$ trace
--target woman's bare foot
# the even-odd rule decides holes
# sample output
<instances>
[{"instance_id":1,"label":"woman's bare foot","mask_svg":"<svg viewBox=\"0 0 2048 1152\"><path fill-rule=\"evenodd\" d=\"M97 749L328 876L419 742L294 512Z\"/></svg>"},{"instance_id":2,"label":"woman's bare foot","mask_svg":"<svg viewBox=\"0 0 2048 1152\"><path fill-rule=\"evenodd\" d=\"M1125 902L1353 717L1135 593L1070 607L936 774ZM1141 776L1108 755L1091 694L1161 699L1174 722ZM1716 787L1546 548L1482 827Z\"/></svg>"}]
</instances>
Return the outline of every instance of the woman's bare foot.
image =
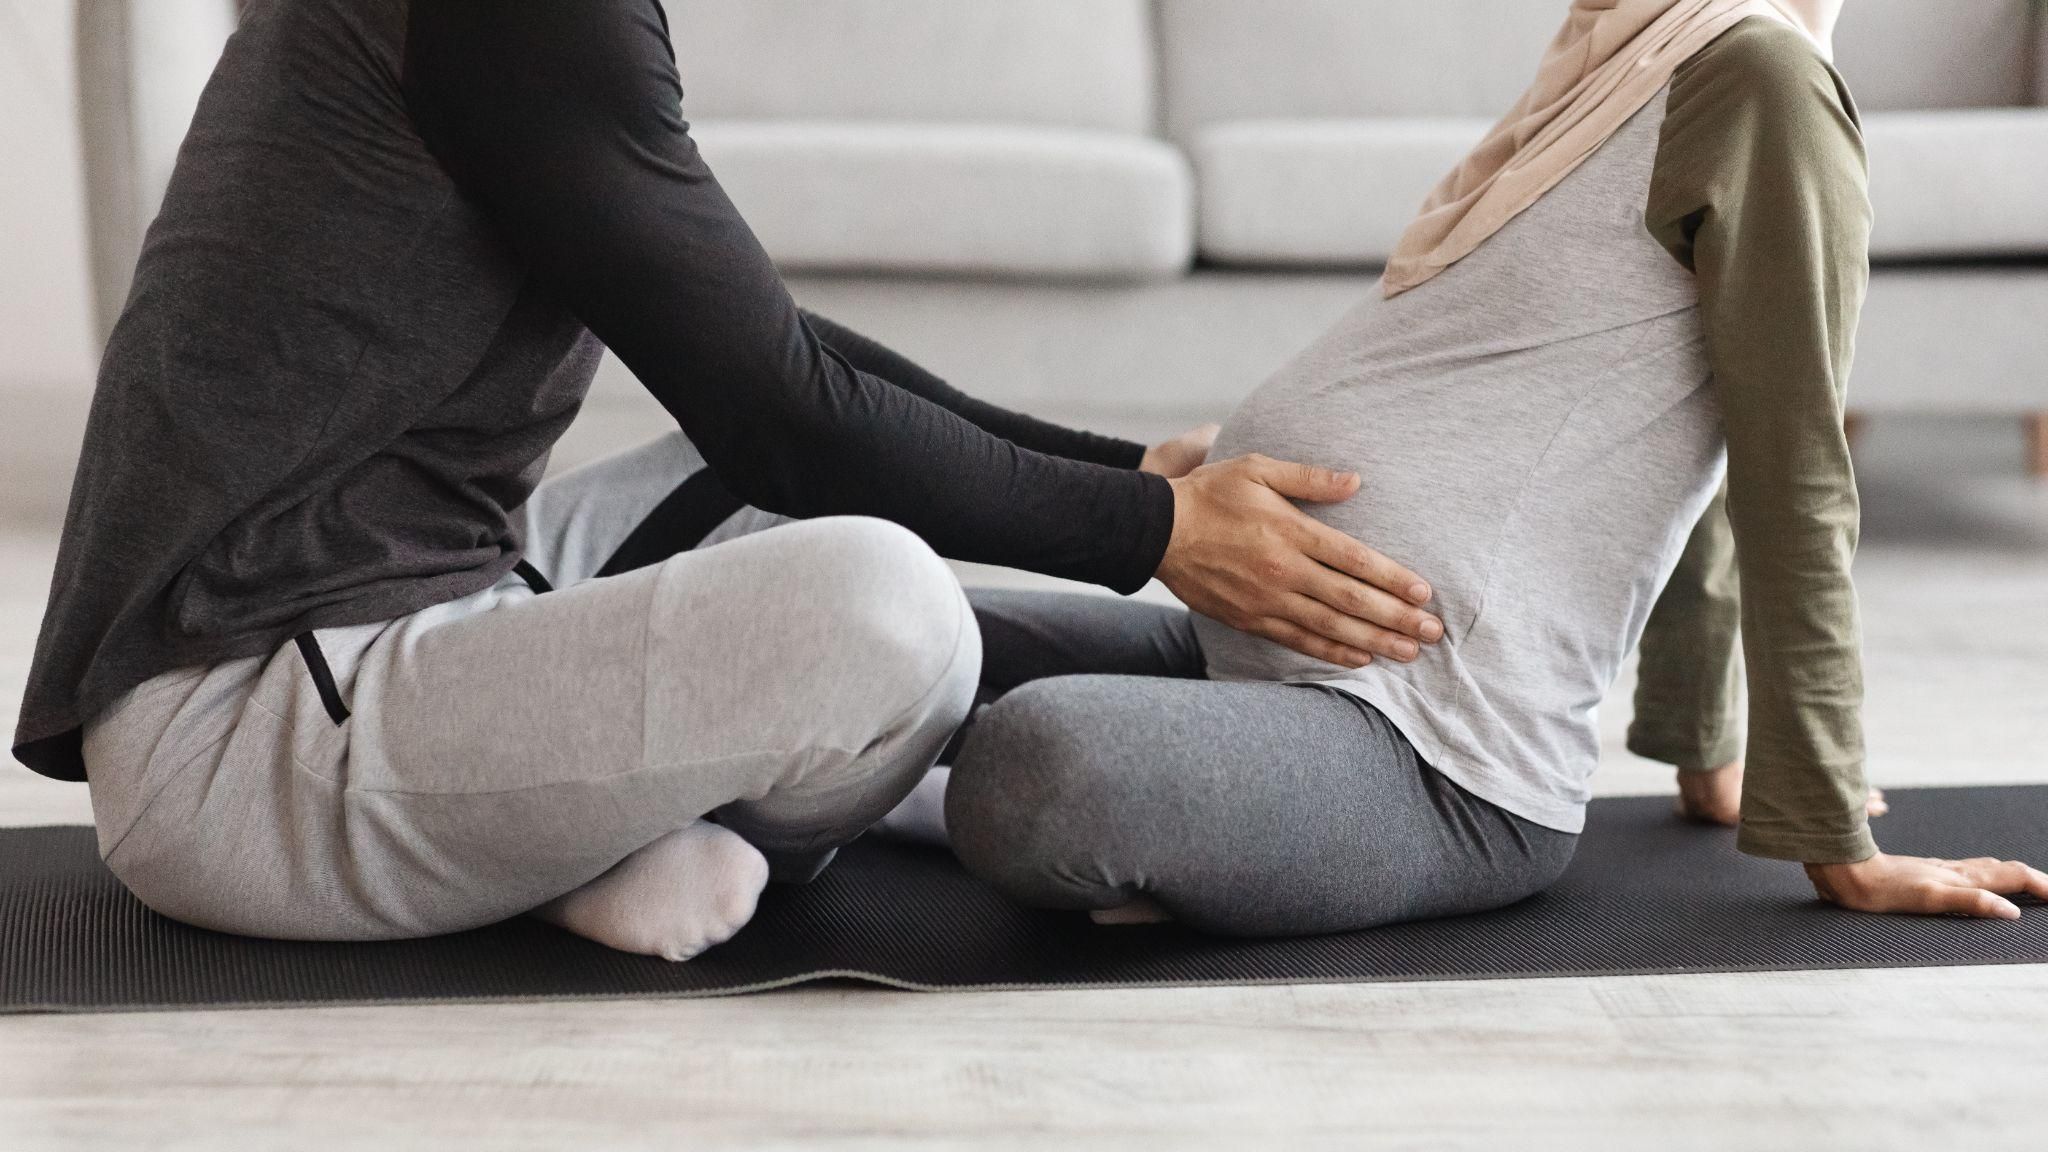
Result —
<instances>
[{"instance_id":1,"label":"woman's bare foot","mask_svg":"<svg viewBox=\"0 0 2048 1152\"><path fill-rule=\"evenodd\" d=\"M1679 791L1676 808L1679 817L1695 822L1733 827L1739 824L1743 769L1742 761L1736 761L1718 768L1704 771L1678 771L1677 776Z\"/></svg>"},{"instance_id":2,"label":"woman's bare foot","mask_svg":"<svg viewBox=\"0 0 2048 1152\"><path fill-rule=\"evenodd\" d=\"M1704 771L1678 771L1677 778L1679 789L1676 810L1682 818L1701 823L1732 826L1739 824L1743 769L1743 761L1736 761L1715 769ZM1888 804L1881 789L1871 787L1866 805L1867 817L1876 818L1888 813Z\"/></svg>"}]
</instances>

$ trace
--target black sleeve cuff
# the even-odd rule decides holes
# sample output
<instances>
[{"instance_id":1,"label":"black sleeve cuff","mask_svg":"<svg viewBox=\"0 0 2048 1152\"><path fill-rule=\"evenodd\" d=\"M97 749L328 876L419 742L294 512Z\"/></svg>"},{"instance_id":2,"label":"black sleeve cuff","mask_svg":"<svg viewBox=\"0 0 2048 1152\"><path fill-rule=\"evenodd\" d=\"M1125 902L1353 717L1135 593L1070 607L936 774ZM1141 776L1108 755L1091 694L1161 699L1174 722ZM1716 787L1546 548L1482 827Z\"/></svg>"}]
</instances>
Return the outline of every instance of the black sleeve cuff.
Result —
<instances>
[{"instance_id":1,"label":"black sleeve cuff","mask_svg":"<svg viewBox=\"0 0 2048 1152\"><path fill-rule=\"evenodd\" d=\"M1101 583L1120 594L1129 595L1141 589L1153 578L1162 562L1171 537L1174 519L1174 495L1170 482L1163 477L1142 472L1135 477L1141 485L1142 495L1128 538L1129 546L1118 562L1119 568Z\"/></svg>"}]
</instances>

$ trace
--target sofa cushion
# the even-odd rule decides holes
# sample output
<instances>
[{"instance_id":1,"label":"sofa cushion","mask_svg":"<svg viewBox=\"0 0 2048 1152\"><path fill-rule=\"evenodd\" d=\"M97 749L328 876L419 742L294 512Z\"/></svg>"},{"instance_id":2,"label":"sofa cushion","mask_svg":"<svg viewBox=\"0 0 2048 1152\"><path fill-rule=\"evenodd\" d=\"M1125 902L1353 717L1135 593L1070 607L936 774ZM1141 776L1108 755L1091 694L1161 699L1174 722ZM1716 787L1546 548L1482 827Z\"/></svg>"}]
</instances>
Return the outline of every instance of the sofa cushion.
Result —
<instances>
[{"instance_id":1,"label":"sofa cushion","mask_svg":"<svg viewBox=\"0 0 2048 1152\"><path fill-rule=\"evenodd\" d=\"M1242 119L1432 115L1499 117L1525 89L1565 14L1565 0L1429 0L1161 0L1159 13L1166 126L1174 137L1189 142L1204 124ZM2036 0L1856 0L1847 7L1837 34L1837 58L1866 110L2002 106L2048 100L2048 58L2048 14Z\"/></svg>"},{"instance_id":2,"label":"sofa cushion","mask_svg":"<svg viewBox=\"0 0 2048 1152\"><path fill-rule=\"evenodd\" d=\"M807 0L664 0L686 95L685 110L693 118L941 120L1047 124L1147 133L1155 126L1155 79L1149 0L890 0L886 3Z\"/></svg>"},{"instance_id":3,"label":"sofa cushion","mask_svg":"<svg viewBox=\"0 0 2048 1152\"><path fill-rule=\"evenodd\" d=\"M1501 116L1528 86L1546 47L1564 22L1564 0L1433 0L1419 4L1409 0L1161 0L1159 18L1167 128L1175 138L1189 143L1203 125L1254 119L1363 118L1378 116Z\"/></svg>"},{"instance_id":4,"label":"sofa cushion","mask_svg":"<svg viewBox=\"0 0 2048 1152\"><path fill-rule=\"evenodd\" d=\"M1836 34L1836 59L1864 111L1874 111L2022 105L2030 102L2032 45L2045 16L2036 0L1856 0L1846 6Z\"/></svg>"},{"instance_id":5,"label":"sofa cushion","mask_svg":"<svg viewBox=\"0 0 2048 1152\"><path fill-rule=\"evenodd\" d=\"M1380 120L1245 121L1212 125L1197 134L1192 148L1199 191L1199 250L1218 263L1351 266L1383 263L1432 186L1463 157L1491 125L1484 119L1403 118ZM2048 254L2048 114L2048 109L2019 108L1869 114L1865 119L1875 220L1871 252L1875 260Z\"/></svg>"},{"instance_id":6,"label":"sofa cushion","mask_svg":"<svg viewBox=\"0 0 2048 1152\"><path fill-rule=\"evenodd\" d=\"M732 121L698 123L694 133L714 172L778 263L791 270L904 272L1126 279L1164 277L1185 271L1192 256L1193 182L1181 154L1161 141L1132 135L995 125Z\"/></svg>"},{"instance_id":7,"label":"sofa cushion","mask_svg":"<svg viewBox=\"0 0 2048 1152\"><path fill-rule=\"evenodd\" d=\"M1211 125L1198 132L1192 148L1199 188L1199 248L1204 257L1221 263L1312 265L1383 264L1432 187L1482 138L1492 122L1482 118L1392 118L1379 120L1240 121Z\"/></svg>"},{"instance_id":8,"label":"sofa cushion","mask_svg":"<svg viewBox=\"0 0 2048 1152\"><path fill-rule=\"evenodd\" d=\"M1875 258L1960 257L1995 255L2048 255L2048 109L2024 108L1921 112L1873 113L1865 116L1865 137L1870 157L1872 204L1876 215L1871 247Z\"/></svg>"}]
</instances>

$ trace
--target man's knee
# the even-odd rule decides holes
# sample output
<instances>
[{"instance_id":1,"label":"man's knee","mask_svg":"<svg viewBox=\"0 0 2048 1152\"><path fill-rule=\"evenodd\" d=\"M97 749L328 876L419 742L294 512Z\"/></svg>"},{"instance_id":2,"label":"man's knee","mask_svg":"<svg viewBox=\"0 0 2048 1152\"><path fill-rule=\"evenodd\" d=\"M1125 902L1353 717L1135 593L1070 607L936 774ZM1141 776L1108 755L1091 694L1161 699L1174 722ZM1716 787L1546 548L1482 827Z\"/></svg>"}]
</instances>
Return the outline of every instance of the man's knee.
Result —
<instances>
[{"instance_id":1,"label":"man's knee","mask_svg":"<svg viewBox=\"0 0 2048 1152\"><path fill-rule=\"evenodd\" d=\"M897 525L876 519L844 517L812 521L800 527L811 535L803 551L803 562L814 565L823 582L819 592L823 614L820 658L836 666L839 673L886 688L880 695L915 708L924 700L946 713L945 723L956 726L965 716L980 669L980 638L964 593L951 569L916 535Z\"/></svg>"}]
</instances>

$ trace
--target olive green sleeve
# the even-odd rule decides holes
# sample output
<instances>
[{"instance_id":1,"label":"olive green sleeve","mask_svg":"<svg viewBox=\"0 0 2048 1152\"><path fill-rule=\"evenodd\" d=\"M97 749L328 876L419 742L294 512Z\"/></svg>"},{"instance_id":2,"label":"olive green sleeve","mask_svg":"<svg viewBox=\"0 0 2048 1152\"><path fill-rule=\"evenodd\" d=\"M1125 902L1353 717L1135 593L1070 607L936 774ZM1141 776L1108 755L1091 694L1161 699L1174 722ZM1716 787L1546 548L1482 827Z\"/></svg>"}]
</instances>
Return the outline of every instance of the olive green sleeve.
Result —
<instances>
[{"instance_id":1,"label":"olive green sleeve","mask_svg":"<svg viewBox=\"0 0 2048 1152\"><path fill-rule=\"evenodd\" d=\"M1635 754L1675 766L1682 771L1705 771L1719 768L1741 758L1739 704L1739 585L1732 532L1726 517L1725 491L1717 494L1689 537L1678 565L1653 607L1639 645L1639 669L1626 747Z\"/></svg>"},{"instance_id":2,"label":"olive green sleeve","mask_svg":"<svg viewBox=\"0 0 2048 1152\"><path fill-rule=\"evenodd\" d=\"M1865 817L1858 612L1849 570L1858 535L1859 504L1842 420L1856 324L1868 282L1866 164L1854 106L1843 82L1797 31L1765 18L1742 23L1682 67L1673 82L1646 216L1652 234L1697 275L1706 352L1723 415L1728 452L1727 507L1741 589L1740 629L1749 697L1745 790L1738 847L1751 854L1810 862L1853 862L1876 852Z\"/></svg>"}]
</instances>

